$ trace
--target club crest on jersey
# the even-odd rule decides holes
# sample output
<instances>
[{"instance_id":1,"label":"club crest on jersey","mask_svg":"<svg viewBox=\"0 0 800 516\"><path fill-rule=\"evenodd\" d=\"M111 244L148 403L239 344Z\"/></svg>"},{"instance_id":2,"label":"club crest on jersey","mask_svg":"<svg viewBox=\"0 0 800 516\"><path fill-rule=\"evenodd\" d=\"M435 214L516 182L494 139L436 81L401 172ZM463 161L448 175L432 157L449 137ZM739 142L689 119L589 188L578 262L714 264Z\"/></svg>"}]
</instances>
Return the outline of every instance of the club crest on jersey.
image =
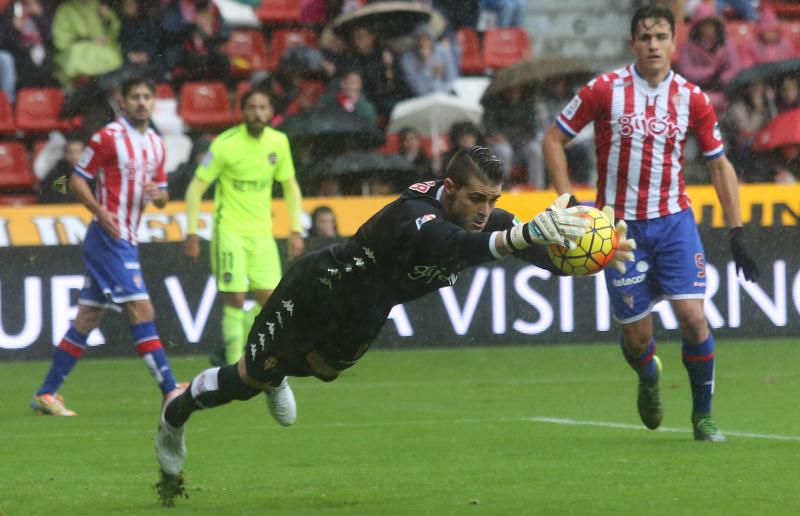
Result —
<instances>
[{"instance_id":1,"label":"club crest on jersey","mask_svg":"<svg viewBox=\"0 0 800 516\"><path fill-rule=\"evenodd\" d=\"M429 213L417 218L415 222L418 229L418 230L421 229L422 225L429 221L433 220L437 217L436 216L435 214Z\"/></svg>"},{"instance_id":2,"label":"club crest on jersey","mask_svg":"<svg viewBox=\"0 0 800 516\"><path fill-rule=\"evenodd\" d=\"M666 115L662 117L648 117L641 113L626 113L617 120L620 135L624 137L630 137L635 134L639 134L643 137L653 137L665 134L671 138L678 137L682 135L681 127Z\"/></svg>"},{"instance_id":3,"label":"club crest on jersey","mask_svg":"<svg viewBox=\"0 0 800 516\"><path fill-rule=\"evenodd\" d=\"M277 154L273 152L268 155L268 161L271 165L275 165L277 162Z\"/></svg>"}]
</instances>

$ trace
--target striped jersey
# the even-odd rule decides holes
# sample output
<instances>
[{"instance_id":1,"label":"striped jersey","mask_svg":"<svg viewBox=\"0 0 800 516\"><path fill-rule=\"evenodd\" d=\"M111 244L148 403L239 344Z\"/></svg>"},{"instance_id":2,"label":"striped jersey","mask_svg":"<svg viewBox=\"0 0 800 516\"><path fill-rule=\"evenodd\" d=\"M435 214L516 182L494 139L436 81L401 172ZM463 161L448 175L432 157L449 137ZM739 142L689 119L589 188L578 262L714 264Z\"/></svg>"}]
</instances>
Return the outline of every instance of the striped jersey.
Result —
<instances>
[{"instance_id":1,"label":"striped jersey","mask_svg":"<svg viewBox=\"0 0 800 516\"><path fill-rule=\"evenodd\" d=\"M95 181L95 196L99 204L116 217L120 232L120 238L136 245L136 235L144 206L143 185L147 182L154 182L162 189L167 189L167 178L164 166L166 154L164 143L158 134L150 127L143 135L134 128L122 116L93 135L74 171L86 179Z\"/></svg>"},{"instance_id":2,"label":"striped jersey","mask_svg":"<svg viewBox=\"0 0 800 516\"><path fill-rule=\"evenodd\" d=\"M724 150L715 112L708 98L699 88L671 70L657 87L652 87L637 72L633 64L625 68L597 77L584 86L559 115L556 124L567 136L574 137L587 123L594 122L596 151L598 166L597 207L609 205L614 208L616 217L631 220L651 219L679 212L691 206L686 192L682 168L687 132L693 131L705 158L711 160L722 156Z\"/></svg>"}]
</instances>

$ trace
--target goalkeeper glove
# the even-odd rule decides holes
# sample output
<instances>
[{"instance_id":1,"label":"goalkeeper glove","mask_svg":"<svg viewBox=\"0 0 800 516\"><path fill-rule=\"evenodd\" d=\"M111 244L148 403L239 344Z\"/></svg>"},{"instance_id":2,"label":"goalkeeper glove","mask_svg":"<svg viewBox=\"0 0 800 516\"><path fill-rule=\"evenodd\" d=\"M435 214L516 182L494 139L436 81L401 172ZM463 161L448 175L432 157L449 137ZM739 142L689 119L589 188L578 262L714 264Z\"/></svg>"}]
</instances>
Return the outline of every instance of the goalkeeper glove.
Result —
<instances>
[{"instance_id":1,"label":"goalkeeper glove","mask_svg":"<svg viewBox=\"0 0 800 516\"><path fill-rule=\"evenodd\" d=\"M635 257L633 252L636 248L636 243L634 239L627 239L627 225L625 221L620 219L615 224L614 209L608 205L603 207L602 211L608 218L615 229L617 236L617 247L614 255L610 263L620 274L625 274L627 270L624 261L635 261Z\"/></svg>"},{"instance_id":2,"label":"goalkeeper glove","mask_svg":"<svg viewBox=\"0 0 800 516\"><path fill-rule=\"evenodd\" d=\"M563 194L548 208L534 217L526 226L533 243L542 244L555 244L573 250L576 246L574 239L582 237L589 229L590 222L580 215L586 211L580 206L567 208L571 195Z\"/></svg>"},{"instance_id":3,"label":"goalkeeper glove","mask_svg":"<svg viewBox=\"0 0 800 516\"><path fill-rule=\"evenodd\" d=\"M735 263L737 273L742 272L746 280L755 282L759 276L758 268L756 263L747 251L744 230L742 226L733 228L729 232L731 250Z\"/></svg>"}]
</instances>

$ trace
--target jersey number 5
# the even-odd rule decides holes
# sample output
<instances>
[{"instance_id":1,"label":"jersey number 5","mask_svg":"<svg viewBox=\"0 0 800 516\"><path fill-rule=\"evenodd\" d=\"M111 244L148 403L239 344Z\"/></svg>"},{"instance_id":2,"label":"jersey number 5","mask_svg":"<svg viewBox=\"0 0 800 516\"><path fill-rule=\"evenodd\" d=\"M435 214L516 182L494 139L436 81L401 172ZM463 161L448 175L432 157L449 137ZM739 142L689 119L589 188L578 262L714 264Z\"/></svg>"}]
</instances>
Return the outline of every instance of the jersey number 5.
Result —
<instances>
[{"instance_id":1,"label":"jersey number 5","mask_svg":"<svg viewBox=\"0 0 800 516\"><path fill-rule=\"evenodd\" d=\"M410 186L409 185L409 189L417 191L421 193L426 193L431 187L435 186L435 181L427 181L422 183L416 183Z\"/></svg>"}]
</instances>

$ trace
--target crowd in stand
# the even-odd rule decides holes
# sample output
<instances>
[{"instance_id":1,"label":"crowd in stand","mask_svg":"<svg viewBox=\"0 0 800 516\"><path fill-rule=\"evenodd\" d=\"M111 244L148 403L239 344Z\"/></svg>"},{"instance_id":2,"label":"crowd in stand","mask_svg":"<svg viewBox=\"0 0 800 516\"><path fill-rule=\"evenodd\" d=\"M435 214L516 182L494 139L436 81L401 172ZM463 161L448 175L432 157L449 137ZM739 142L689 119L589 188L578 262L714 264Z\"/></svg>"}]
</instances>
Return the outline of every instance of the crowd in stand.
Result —
<instances>
[{"instance_id":1,"label":"crowd in stand","mask_svg":"<svg viewBox=\"0 0 800 516\"><path fill-rule=\"evenodd\" d=\"M406 99L438 92L452 95L455 81L463 71L457 30L466 29L478 34L497 27L520 27L527 7L525 0L429 0L414 3L437 9L446 21L443 28L426 22L409 28L402 46L389 41L370 24L354 25L345 31L329 30L336 18L372 2L364 0L301 0L298 19L286 25L302 40L291 44L272 71L250 70L225 50L233 29L213 0L0 0L4 9L0 17L0 90L13 107L18 90L37 87L59 87L68 96L61 111L65 116L82 115L82 123L44 146L55 158L40 160L36 169L42 202L69 201L67 196L55 192L85 138L115 116L114 85L129 74L147 74L177 93L187 84L203 81L222 81L231 100L251 86L269 90L277 114L272 124L278 127L293 117L322 112L343 119L353 116L383 136L394 105ZM778 73L731 87L741 72L766 63L798 58L798 34L787 33L787 26L768 8L754 11L750 2L686 1L686 24L679 27L675 68L689 80L701 86L716 106L729 147L729 153L744 181L794 181L800 168L797 146L787 146L758 155L753 146L761 130L780 113L800 108L800 88L797 75ZM543 190L548 186L541 150L541 135L579 85L553 79L534 91L529 87L516 87L484 100L483 124L457 123L433 147L415 128L405 128L381 150L395 153L408 163L408 180L434 176L459 147L484 142L507 163L508 184ZM348 138L340 145L329 144L295 148L306 195L384 192L384 187L348 189L336 176L315 171L326 163L322 154L376 149L374 142L360 147ZM178 199L210 139L224 127L213 130L184 129L195 145L186 162L171 173L171 196ZM568 158L577 183L592 184L594 161L590 134L572 145ZM264 24L261 31L267 41L280 26ZM227 0L259 8L260 0ZM732 29L747 31L752 37L734 38Z\"/></svg>"}]
</instances>

